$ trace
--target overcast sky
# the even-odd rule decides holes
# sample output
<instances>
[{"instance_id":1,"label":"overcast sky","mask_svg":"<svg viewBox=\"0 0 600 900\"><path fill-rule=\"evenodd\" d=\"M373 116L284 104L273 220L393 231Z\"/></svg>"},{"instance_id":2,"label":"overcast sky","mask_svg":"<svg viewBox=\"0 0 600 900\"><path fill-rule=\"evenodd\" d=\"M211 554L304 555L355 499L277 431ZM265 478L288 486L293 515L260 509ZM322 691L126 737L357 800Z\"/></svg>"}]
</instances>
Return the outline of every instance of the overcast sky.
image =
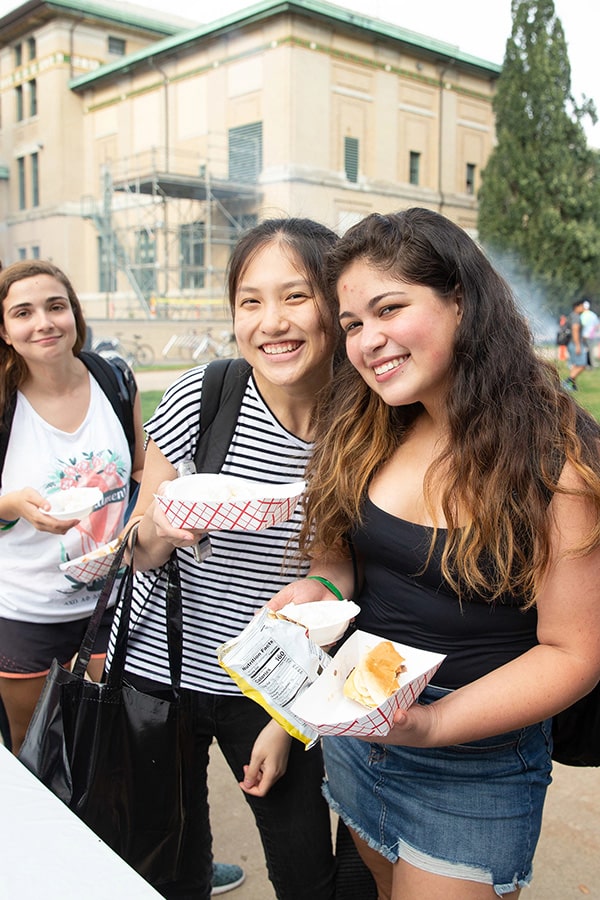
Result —
<instances>
[{"instance_id":1,"label":"overcast sky","mask_svg":"<svg viewBox=\"0 0 600 900\"><path fill-rule=\"evenodd\" d=\"M511 0L419 0L413 3L402 0L347 0L337 4L372 17L376 17L458 46L463 51L495 63L502 63L506 42L511 30ZM600 4L595 0L554 0L556 13L561 20L565 32L572 74L572 90L578 103L584 95L593 98L600 114L600 67L598 58L600 51ZM242 0L167 0L144 0L140 5L197 21L206 21L252 5ZM593 127L590 122L585 126L588 139L593 146L600 148L600 124ZM0 15L20 5L12 0L0 0Z\"/></svg>"}]
</instances>

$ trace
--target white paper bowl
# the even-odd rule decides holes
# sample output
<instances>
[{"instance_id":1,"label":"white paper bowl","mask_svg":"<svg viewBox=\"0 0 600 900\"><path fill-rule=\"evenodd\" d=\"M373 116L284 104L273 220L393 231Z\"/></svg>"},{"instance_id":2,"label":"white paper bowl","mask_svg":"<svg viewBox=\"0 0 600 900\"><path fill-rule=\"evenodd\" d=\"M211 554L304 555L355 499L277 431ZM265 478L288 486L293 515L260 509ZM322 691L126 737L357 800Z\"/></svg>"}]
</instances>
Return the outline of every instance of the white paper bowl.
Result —
<instances>
[{"instance_id":1,"label":"white paper bowl","mask_svg":"<svg viewBox=\"0 0 600 900\"><path fill-rule=\"evenodd\" d=\"M362 631L356 631L342 646L326 669L300 697L291 706L292 712L322 735L385 736L393 725L393 717L396 710L409 708L426 686L444 660L445 655L422 650L394 642L393 646L404 657L407 670L399 676L400 689L377 708L370 709L344 696L343 685L350 672L364 654L385 639Z\"/></svg>"},{"instance_id":2,"label":"white paper bowl","mask_svg":"<svg viewBox=\"0 0 600 900\"><path fill-rule=\"evenodd\" d=\"M155 495L158 505L175 528L209 531L230 530L259 531L290 519L305 487L305 481L282 484L266 484L228 476L203 473L178 478L168 483L163 495Z\"/></svg>"},{"instance_id":3,"label":"white paper bowl","mask_svg":"<svg viewBox=\"0 0 600 900\"><path fill-rule=\"evenodd\" d=\"M279 611L279 614L306 627L310 638L313 642L323 647L333 644L344 634L350 622L360 611L360 607L352 601L325 600L321 601L299 604L289 603Z\"/></svg>"},{"instance_id":4,"label":"white paper bowl","mask_svg":"<svg viewBox=\"0 0 600 900\"><path fill-rule=\"evenodd\" d=\"M59 568L71 578L81 583L87 584L107 576L113 561L113 556L120 545L121 540L117 539L98 548L90 553L60 564Z\"/></svg>"},{"instance_id":5,"label":"white paper bowl","mask_svg":"<svg viewBox=\"0 0 600 900\"><path fill-rule=\"evenodd\" d=\"M71 488L51 494L47 498L51 505L51 509L46 513L59 520L82 519L89 515L95 506L103 500L103 493L98 487L83 487L81 488Z\"/></svg>"}]
</instances>

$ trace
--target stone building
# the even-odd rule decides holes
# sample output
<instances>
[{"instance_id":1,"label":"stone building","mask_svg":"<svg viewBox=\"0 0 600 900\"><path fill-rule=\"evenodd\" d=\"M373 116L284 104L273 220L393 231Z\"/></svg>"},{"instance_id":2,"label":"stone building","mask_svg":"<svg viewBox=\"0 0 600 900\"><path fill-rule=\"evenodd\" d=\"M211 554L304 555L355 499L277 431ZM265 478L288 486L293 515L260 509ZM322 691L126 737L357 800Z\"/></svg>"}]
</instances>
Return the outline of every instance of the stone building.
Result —
<instances>
[{"instance_id":1,"label":"stone building","mask_svg":"<svg viewBox=\"0 0 600 900\"><path fill-rule=\"evenodd\" d=\"M31 0L0 19L0 257L5 263L37 255L50 258L67 271L82 294L131 316L182 313L200 300L222 296L224 270L232 243L243 228L268 215L309 215L340 231L366 214L420 205L441 211L472 232L476 231L478 181L494 142L492 99L500 67L444 43L318 0L266 0L210 23L197 25L110 0Z\"/></svg>"}]
</instances>

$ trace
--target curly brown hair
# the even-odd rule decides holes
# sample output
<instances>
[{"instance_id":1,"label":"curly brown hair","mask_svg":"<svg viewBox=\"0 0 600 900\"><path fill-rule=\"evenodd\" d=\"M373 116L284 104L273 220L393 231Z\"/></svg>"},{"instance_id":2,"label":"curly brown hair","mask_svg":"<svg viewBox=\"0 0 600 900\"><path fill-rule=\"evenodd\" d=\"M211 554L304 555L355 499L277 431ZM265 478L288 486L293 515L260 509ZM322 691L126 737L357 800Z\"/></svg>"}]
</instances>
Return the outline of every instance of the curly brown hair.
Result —
<instances>
[{"instance_id":1,"label":"curly brown hair","mask_svg":"<svg viewBox=\"0 0 600 900\"><path fill-rule=\"evenodd\" d=\"M456 333L447 397L449 437L425 477L425 498L431 511L433 472L447 472L440 499L448 529L442 563L444 577L462 595L476 592L494 600L506 591L520 597L525 605L532 604L550 560L551 517L548 504L554 492L566 490L556 484L567 459L580 477L576 493L585 497L596 511L596 524L578 551L585 554L600 544L600 425L562 389L556 368L537 354L527 321L518 309L510 287L467 233L442 215L425 209L413 208L392 215L370 215L347 232L329 256L329 303L335 303L335 287L342 273L357 259L408 283L426 285L450 303L460 295L462 314ZM306 516L299 543L306 556L345 556L345 537L359 521L370 479L389 459L422 409L420 405L388 407L347 361L336 371L329 396L320 407L315 451L307 472ZM457 508L468 523L458 526Z\"/></svg>"}]
</instances>

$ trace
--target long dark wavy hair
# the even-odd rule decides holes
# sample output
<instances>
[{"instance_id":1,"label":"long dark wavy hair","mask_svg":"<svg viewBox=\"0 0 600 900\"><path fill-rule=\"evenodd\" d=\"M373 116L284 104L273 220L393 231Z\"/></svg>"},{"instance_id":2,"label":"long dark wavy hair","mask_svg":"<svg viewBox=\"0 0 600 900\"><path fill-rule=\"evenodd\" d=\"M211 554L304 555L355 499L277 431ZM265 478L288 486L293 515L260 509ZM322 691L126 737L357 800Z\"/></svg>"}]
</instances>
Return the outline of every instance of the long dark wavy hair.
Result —
<instances>
[{"instance_id":1,"label":"long dark wavy hair","mask_svg":"<svg viewBox=\"0 0 600 900\"><path fill-rule=\"evenodd\" d=\"M569 460L579 477L579 487L571 492L584 496L596 511L596 523L578 552L587 553L600 543L600 425L562 389L555 365L543 360L536 351L528 324L517 308L511 289L467 232L443 216L427 209L414 208L391 215L371 214L348 231L329 255L329 302L338 309L334 290L342 273L357 259L407 283L427 286L448 303L460 298L462 316L456 334L448 386L447 407L449 426L447 442L426 474L424 488L428 509L433 512L432 487L434 472L447 472L441 491L441 503L448 530L442 562L443 576L463 596L473 592L494 600L506 591L520 598L524 606L532 603L550 560L551 515L548 507L554 492L566 490L557 484L564 463ZM347 361L336 371L329 398L320 410L315 451L307 473L306 517L301 536L301 548L307 556L345 555L345 536L361 518L361 510L371 478L387 462L422 409L420 405L388 407Z\"/></svg>"},{"instance_id":2,"label":"long dark wavy hair","mask_svg":"<svg viewBox=\"0 0 600 900\"><path fill-rule=\"evenodd\" d=\"M72 309L76 324L76 339L72 353L77 356L85 344L86 326L80 301L70 281L63 271L49 261L36 259L19 261L0 270L0 325L4 328L4 302L12 285L24 279L44 275L48 275L54 278L64 286ZM27 365L20 355L0 337L0 420L4 412L8 401L25 381L28 375Z\"/></svg>"}]
</instances>

